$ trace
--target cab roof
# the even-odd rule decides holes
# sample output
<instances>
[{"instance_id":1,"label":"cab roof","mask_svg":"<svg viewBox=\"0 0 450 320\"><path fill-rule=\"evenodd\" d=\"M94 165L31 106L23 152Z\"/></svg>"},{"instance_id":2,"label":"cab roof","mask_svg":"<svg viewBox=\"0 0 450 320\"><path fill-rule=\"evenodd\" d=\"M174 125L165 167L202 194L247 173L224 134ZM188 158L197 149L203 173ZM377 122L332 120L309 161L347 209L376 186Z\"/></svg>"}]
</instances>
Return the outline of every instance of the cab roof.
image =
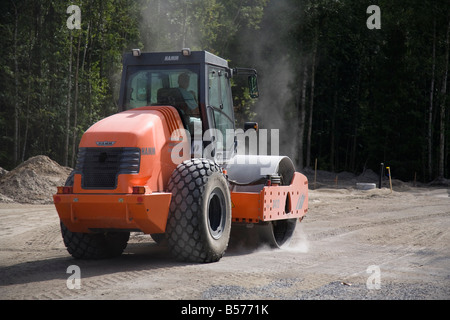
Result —
<instances>
[{"instance_id":1,"label":"cab roof","mask_svg":"<svg viewBox=\"0 0 450 320\"><path fill-rule=\"evenodd\" d=\"M182 51L177 52L143 52L136 56L131 52L123 54L123 66L134 65L156 65L201 64L210 64L228 68L228 61L207 51L190 51L190 55L184 55Z\"/></svg>"}]
</instances>

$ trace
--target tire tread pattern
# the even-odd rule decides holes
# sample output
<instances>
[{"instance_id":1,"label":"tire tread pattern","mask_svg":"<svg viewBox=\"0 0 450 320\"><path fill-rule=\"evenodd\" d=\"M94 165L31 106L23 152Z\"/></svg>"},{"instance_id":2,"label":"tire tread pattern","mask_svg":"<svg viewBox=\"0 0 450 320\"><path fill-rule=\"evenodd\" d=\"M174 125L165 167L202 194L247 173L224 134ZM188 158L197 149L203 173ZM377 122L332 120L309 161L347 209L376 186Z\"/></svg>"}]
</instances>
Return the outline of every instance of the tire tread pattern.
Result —
<instances>
[{"instance_id":1,"label":"tire tread pattern","mask_svg":"<svg viewBox=\"0 0 450 320\"><path fill-rule=\"evenodd\" d=\"M199 218L203 201L205 186L209 177L215 172L222 172L219 165L207 159L200 158L187 160L176 167L169 181L168 189L173 195L170 207L166 233L169 248L177 260L204 263L213 262L217 261L223 256L223 252L215 252L208 249L202 234Z\"/></svg>"}]
</instances>

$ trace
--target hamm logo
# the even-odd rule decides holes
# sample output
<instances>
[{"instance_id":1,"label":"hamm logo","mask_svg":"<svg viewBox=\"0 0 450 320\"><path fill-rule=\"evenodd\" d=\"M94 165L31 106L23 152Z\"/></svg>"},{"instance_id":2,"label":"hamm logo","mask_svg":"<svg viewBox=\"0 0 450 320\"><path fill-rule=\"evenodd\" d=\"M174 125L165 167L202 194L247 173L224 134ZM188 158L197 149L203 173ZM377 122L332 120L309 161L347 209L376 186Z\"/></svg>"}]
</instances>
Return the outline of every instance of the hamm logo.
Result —
<instances>
[{"instance_id":1,"label":"hamm logo","mask_svg":"<svg viewBox=\"0 0 450 320\"><path fill-rule=\"evenodd\" d=\"M155 148L153 147L144 147L146 148L141 148L141 155L155 155L156 151L155 153Z\"/></svg>"},{"instance_id":2,"label":"hamm logo","mask_svg":"<svg viewBox=\"0 0 450 320\"><path fill-rule=\"evenodd\" d=\"M111 146L115 144L117 142L115 141L96 141L96 144L99 146Z\"/></svg>"}]
</instances>

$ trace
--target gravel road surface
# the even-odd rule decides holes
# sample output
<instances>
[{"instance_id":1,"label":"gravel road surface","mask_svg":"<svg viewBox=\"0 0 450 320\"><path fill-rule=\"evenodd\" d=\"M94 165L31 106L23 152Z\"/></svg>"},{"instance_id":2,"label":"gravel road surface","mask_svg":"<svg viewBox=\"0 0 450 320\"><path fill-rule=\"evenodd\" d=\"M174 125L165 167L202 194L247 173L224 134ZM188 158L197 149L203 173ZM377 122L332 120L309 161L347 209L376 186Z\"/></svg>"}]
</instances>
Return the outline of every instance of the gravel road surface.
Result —
<instances>
[{"instance_id":1,"label":"gravel road surface","mask_svg":"<svg viewBox=\"0 0 450 320\"><path fill-rule=\"evenodd\" d=\"M410 188L401 192L384 188L365 191L352 188L340 189L322 188L310 192L308 216L297 226L295 237L289 248L274 250L264 247L250 248L232 243L220 262L209 264L188 264L175 261L164 247L159 246L147 235L133 233L123 255L114 259L94 261L75 260L67 252L62 241L57 213L52 205L28 205L12 203L0 203L0 299L145 299L218 300L259 299L263 300L376 299L450 299L450 193L448 189L432 188ZM79 284L72 279L79 274Z\"/></svg>"}]
</instances>

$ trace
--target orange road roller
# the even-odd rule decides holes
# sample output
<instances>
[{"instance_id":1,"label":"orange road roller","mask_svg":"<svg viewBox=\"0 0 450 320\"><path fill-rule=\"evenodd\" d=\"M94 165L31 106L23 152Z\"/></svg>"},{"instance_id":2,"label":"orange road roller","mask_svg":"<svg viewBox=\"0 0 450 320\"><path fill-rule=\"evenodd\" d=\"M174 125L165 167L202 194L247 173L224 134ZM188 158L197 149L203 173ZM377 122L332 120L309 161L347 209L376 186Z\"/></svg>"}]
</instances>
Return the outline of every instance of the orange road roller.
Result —
<instances>
[{"instance_id":1,"label":"orange road roller","mask_svg":"<svg viewBox=\"0 0 450 320\"><path fill-rule=\"evenodd\" d=\"M66 182L52 197L59 216L63 240L69 253L77 259L100 259L121 255L126 247L131 232L147 233L158 243L164 242L173 255L179 260L201 263L215 262L221 259L227 248L234 229L242 237L258 235L258 240L274 247L281 247L288 244L294 232L297 222L302 220L308 209L308 180L303 174L296 172L292 162L287 156L246 154L241 145L258 129L256 123L245 123L245 129L236 129L230 79L239 76L247 77L250 96L258 97L257 72L250 68L230 68L227 61L206 51L192 51L143 53L136 49L123 55L123 67L118 112L95 123L83 134L79 146L76 165ZM257 233L245 232L253 228Z\"/></svg>"}]
</instances>

